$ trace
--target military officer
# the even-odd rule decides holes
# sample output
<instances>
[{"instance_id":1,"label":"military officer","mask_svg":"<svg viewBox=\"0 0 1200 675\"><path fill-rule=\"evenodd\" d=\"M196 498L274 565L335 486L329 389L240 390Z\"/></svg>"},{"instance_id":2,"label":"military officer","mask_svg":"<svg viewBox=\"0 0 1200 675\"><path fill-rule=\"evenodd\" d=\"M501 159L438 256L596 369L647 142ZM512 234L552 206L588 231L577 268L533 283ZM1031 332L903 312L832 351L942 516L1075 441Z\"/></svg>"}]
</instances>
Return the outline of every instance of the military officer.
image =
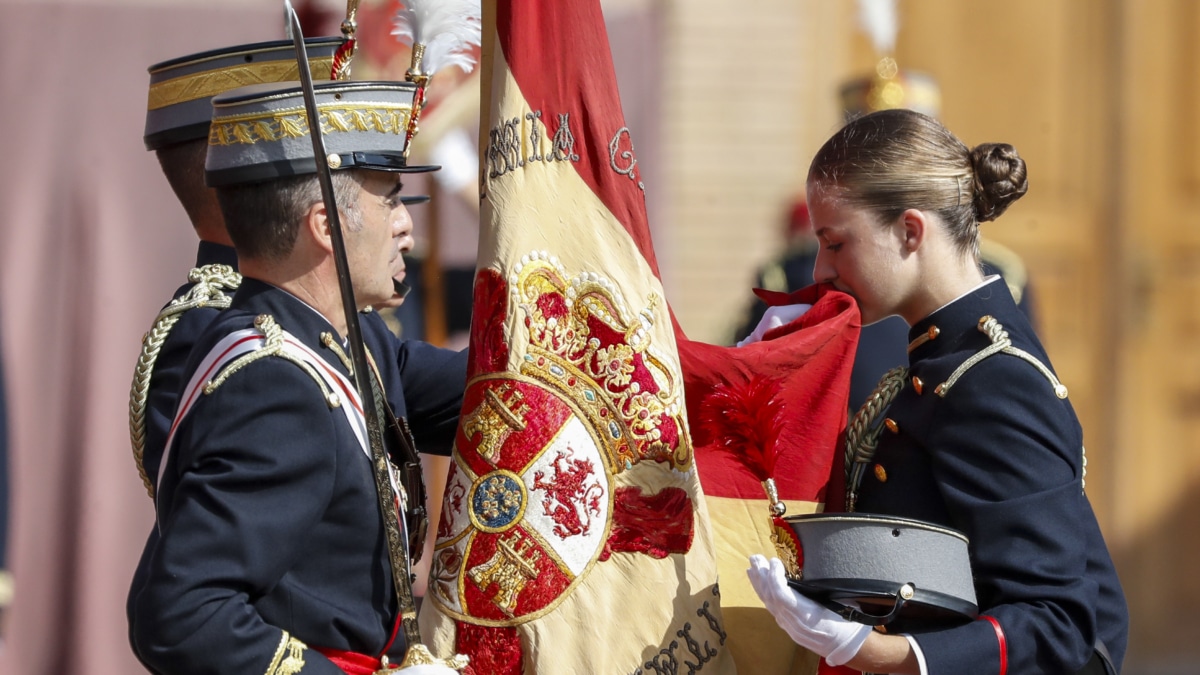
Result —
<instances>
[{"instance_id":1,"label":"military officer","mask_svg":"<svg viewBox=\"0 0 1200 675\"><path fill-rule=\"evenodd\" d=\"M156 481L159 541L149 557L146 582L136 598L134 640L142 659L160 672L316 673L373 672L407 653L388 556L398 554L385 530L394 487L377 481L354 377L372 377L398 419L409 421L418 448L449 452L465 382L465 355L397 339L377 320L364 320L362 329L374 373L355 373L346 354L346 330L328 220L317 182L301 92L297 86L257 85L215 98L205 179L215 187L244 278L229 307L200 336L185 369L185 382ZM416 87L408 83L318 82L317 95L335 184L357 310L389 300L403 268L402 252L412 247L411 223L401 198L403 173L431 169L406 165L406 133ZM386 448L390 454L399 435L391 435Z\"/></svg>"},{"instance_id":2,"label":"military officer","mask_svg":"<svg viewBox=\"0 0 1200 675\"><path fill-rule=\"evenodd\" d=\"M185 362L199 334L228 303L241 280L234 251L214 191L204 184L204 163L207 150L212 97L249 81L282 81L296 78L295 51L290 40L239 45L188 55L151 66L144 142L147 149L154 151L165 177L184 209L199 240L195 265L144 337L131 388L130 431L135 464L148 494L153 498L159 462L180 389ZM306 41L313 78L329 79L335 50L343 43L341 38L317 38ZM131 600L140 586L145 564L140 562L131 585ZM132 625L133 617L131 606L126 609Z\"/></svg>"},{"instance_id":3,"label":"military officer","mask_svg":"<svg viewBox=\"0 0 1200 675\"><path fill-rule=\"evenodd\" d=\"M154 483L168 427L175 408L183 365L198 334L228 302L239 282L236 255L213 189L204 184L204 163L207 150L212 97L248 82L278 82L296 79L295 51L291 41L273 41L232 46L184 56L151 66L144 144L154 151L167 181L180 201L199 239L195 266L156 319L144 340L131 391L130 426L135 463L149 495L154 497ZM343 44L343 38L327 37L306 39L310 71L315 80L330 80L335 51ZM404 195L405 204L424 202L425 197Z\"/></svg>"},{"instance_id":4,"label":"military officer","mask_svg":"<svg viewBox=\"0 0 1200 675\"><path fill-rule=\"evenodd\" d=\"M870 672L915 674L1114 673L1120 669L1128 636L1128 614L1120 582L1087 496L1082 429L1041 344L1005 284L997 276L983 277L978 264L979 225L999 216L1027 190L1026 165L1009 144L983 144L970 150L935 120L910 110L887 110L851 121L818 151L809 171L808 190L813 222L820 244L815 277L853 295L867 324L896 313L909 325L908 366L888 374L863 417L878 413L878 444L853 442L848 505L857 511L913 518L954 528L967 534L981 619L963 625L885 635L845 620L788 588L779 562L753 558L750 577L768 609L795 640L837 663Z\"/></svg>"}]
</instances>

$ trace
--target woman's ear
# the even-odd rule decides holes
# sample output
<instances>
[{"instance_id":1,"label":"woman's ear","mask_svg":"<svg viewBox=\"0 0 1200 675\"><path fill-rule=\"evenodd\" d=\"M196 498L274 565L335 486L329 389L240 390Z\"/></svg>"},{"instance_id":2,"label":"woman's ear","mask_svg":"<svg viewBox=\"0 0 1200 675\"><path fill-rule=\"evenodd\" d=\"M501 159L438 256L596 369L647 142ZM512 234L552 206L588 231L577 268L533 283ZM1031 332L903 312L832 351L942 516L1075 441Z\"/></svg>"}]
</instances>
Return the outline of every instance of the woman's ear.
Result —
<instances>
[{"instance_id":1,"label":"woman's ear","mask_svg":"<svg viewBox=\"0 0 1200 675\"><path fill-rule=\"evenodd\" d=\"M317 201L311 205L305 214L302 226L317 247L332 254L333 248L330 223L326 215L325 204L321 201Z\"/></svg>"},{"instance_id":2,"label":"woman's ear","mask_svg":"<svg viewBox=\"0 0 1200 675\"><path fill-rule=\"evenodd\" d=\"M923 211L916 209L907 209L902 213L899 225L905 251L910 253L918 251L924 243L928 229L931 225L928 217Z\"/></svg>"}]
</instances>

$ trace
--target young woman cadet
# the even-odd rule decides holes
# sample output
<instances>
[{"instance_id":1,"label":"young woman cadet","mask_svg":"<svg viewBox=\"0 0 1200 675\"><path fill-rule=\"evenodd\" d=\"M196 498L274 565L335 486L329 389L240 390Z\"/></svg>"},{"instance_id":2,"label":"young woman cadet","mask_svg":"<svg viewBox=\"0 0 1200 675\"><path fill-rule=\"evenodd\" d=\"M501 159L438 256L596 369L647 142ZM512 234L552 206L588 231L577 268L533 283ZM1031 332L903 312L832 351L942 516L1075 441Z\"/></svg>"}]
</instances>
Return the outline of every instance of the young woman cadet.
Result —
<instances>
[{"instance_id":1,"label":"young woman cadet","mask_svg":"<svg viewBox=\"0 0 1200 675\"><path fill-rule=\"evenodd\" d=\"M979 223L995 219L1027 191L1026 165L1009 144L985 144L969 149L933 118L905 110L888 110L861 117L841 129L816 153L806 185L813 225L821 245L814 276L855 297L865 325L896 313L910 325L909 368L893 374L894 400L885 408L878 448L848 485L848 505L857 511L918 519L958 529L967 535L981 619L959 626L909 634L884 634L845 620L787 587L780 562L754 555L748 574L767 607L793 639L835 664L875 673L962 675L1106 673L1105 658L1119 669L1127 642L1128 614L1120 584L1085 491L1085 461L1081 426L1042 346L999 277L982 277L978 259Z\"/></svg>"}]
</instances>

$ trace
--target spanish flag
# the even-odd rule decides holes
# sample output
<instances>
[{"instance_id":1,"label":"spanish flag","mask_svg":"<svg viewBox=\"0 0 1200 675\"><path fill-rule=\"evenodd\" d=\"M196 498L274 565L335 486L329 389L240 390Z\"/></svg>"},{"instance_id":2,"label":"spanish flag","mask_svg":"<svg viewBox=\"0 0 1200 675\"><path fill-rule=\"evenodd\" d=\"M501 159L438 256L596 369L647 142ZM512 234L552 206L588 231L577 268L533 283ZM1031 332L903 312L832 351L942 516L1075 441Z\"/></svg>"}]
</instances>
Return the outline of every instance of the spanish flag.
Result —
<instances>
[{"instance_id":1,"label":"spanish flag","mask_svg":"<svg viewBox=\"0 0 1200 675\"><path fill-rule=\"evenodd\" d=\"M688 342L678 330L667 305L650 238L638 159L622 113L599 0L484 0L481 115L482 179L481 231L466 394L441 511L428 587L420 618L423 639L436 654L466 653L477 675L588 673L736 673L730 641L735 630L723 613L717 548L688 421L694 404L721 381L729 391L747 377L768 380L773 392L794 381L776 370L796 371L794 363L762 345L745 352L732 376L719 365L728 349ZM726 502L763 497L733 475L711 479L724 509L739 518L767 520L765 505L728 509ZM829 474L830 446L824 460L781 464L807 476L795 494L812 503ZM836 323L848 316L832 290L819 315ZM780 346L813 332L798 324L778 329ZM735 454L718 429L707 437L714 453ZM713 470L749 475L745 468L718 458ZM744 557L728 573L745 586ZM802 351L817 351L822 339L805 337ZM698 370L685 380L684 349ZM812 423L825 424L824 411L816 411Z\"/></svg>"}]
</instances>

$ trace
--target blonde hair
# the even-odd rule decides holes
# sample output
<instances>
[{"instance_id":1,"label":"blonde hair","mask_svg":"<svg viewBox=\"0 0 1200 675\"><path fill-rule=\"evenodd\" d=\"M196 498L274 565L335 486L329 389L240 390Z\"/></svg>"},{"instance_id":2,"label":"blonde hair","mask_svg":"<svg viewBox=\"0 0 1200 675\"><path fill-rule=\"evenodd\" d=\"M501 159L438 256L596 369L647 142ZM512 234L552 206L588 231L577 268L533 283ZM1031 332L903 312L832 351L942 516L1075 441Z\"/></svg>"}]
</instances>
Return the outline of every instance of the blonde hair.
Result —
<instances>
[{"instance_id":1,"label":"blonde hair","mask_svg":"<svg viewBox=\"0 0 1200 675\"><path fill-rule=\"evenodd\" d=\"M1011 145L988 143L969 149L936 119L908 109L878 111L851 121L824 144L812 161L807 180L819 190L829 190L848 205L874 211L882 222L892 221L909 208L937 213L947 227L959 251L978 257L979 223L996 219L1028 190L1025 164Z\"/></svg>"}]
</instances>

